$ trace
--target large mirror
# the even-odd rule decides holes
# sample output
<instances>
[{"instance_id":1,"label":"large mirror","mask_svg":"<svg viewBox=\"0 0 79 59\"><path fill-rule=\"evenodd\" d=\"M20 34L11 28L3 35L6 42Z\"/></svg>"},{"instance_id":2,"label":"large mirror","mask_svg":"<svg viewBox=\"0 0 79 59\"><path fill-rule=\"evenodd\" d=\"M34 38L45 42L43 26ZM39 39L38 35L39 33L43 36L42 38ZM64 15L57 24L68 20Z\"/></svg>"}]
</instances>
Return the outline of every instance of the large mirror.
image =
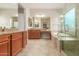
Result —
<instances>
[{"instance_id":1,"label":"large mirror","mask_svg":"<svg viewBox=\"0 0 79 59\"><path fill-rule=\"evenodd\" d=\"M50 29L50 17L29 17L28 24L29 28L37 28L46 29Z\"/></svg>"},{"instance_id":2,"label":"large mirror","mask_svg":"<svg viewBox=\"0 0 79 59\"><path fill-rule=\"evenodd\" d=\"M29 17L28 24L29 27L33 27L33 18L31 17Z\"/></svg>"},{"instance_id":3,"label":"large mirror","mask_svg":"<svg viewBox=\"0 0 79 59\"><path fill-rule=\"evenodd\" d=\"M33 23L34 27L35 28L40 28L41 22L41 18L39 17L34 17L34 25Z\"/></svg>"},{"instance_id":4,"label":"large mirror","mask_svg":"<svg viewBox=\"0 0 79 59\"><path fill-rule=\"evenodd\" d=\"M50 29L50 17L42 17L41 20L41 27L44 29Z\"/></svg>"}]
</instances>

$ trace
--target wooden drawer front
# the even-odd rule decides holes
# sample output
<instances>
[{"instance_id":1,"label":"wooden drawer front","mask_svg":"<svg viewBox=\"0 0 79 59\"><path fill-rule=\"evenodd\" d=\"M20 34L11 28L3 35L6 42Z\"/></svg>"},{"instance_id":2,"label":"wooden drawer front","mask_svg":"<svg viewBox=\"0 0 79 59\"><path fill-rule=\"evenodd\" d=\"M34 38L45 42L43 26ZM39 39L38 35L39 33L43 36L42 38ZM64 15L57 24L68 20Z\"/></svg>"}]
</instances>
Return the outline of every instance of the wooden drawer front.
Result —
<instances>
[{"instance_id":1,"label":"wooden drawer front","mask_svg":"<svg viewBox=\"0 0 79 59\"><path fill-rule=\"evenodd\" d=\"M9 40L9 36L11 35L0 35L0 42L3 42Z\"/></svg>"},{"instance_id":2,"label":"wooden drawer front","mask_svg":"<svg viewBox=\"0 0 79 59\"><path fill-rule=\"evenodd\" d=\"M20 32L16 33L13 33L12 36L12 40L19 38L22 38L22 33Z\"/></svg>"},{"instance_id":3,"label":"wooden drawer front","mask_svg":"<svg viewBox=\"0 0 79 59\"><path fill-rule=\"evenodd\" d=\"M40 30L32 30L28 31L28 38L31 39L31 38L34 39L32 38L36 39L40 38Z\"/></svg>"},{"instance_id":4,"label":"wooden drawer front","mask_svg":"<svg viewBox=\"0 0 79 59\"><path fill-rule=\"evenodd\" d=\"M9 44L9 42L7 41L0 43L0 56L6 56L10 55Z\"/></svg>"},{"instance_id":5,"label":"wooden drawer front","mask_svg":"<svg viewBox=\"0 0 79 59\"><path fill-rule=\"evenodd\" d=\"M40 38L40 34L38 33L39 34L34 34L34 38L39 39Z\"/></svg>"}]
</instances>

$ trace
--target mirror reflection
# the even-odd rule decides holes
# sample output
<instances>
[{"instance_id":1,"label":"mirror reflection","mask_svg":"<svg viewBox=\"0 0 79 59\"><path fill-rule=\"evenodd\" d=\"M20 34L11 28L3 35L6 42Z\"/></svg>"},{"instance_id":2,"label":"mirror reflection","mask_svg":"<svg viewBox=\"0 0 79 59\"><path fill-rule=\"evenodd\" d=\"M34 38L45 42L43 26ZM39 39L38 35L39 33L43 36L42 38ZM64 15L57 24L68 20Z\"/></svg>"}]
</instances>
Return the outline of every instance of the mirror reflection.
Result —
<instances>
[{"instance_id":1,"label":"mirror reflection","mask_svg":"<svg viewBox=\"0 0 79 59\"><path fill-rule=\"evenodd\" d=\"M50 17L29 17L28 24L29 28L35 28L46 29L50 29Z\"/></svg>"}]
</instances>

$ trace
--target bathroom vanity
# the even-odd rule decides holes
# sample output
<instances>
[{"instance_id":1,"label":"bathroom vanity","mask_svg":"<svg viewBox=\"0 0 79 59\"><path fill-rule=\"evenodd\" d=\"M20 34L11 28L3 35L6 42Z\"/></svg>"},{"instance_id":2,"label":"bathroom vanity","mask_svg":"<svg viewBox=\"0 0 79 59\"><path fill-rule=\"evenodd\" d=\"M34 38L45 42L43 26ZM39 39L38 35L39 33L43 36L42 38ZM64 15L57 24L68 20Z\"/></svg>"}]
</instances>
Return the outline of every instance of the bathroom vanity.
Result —
<instances>
[{"instance_id":1,"label":"bathroom vanity","mask_svg":"<svg viewBox=\"0 0 79 59\"><path fill-rule=\"evenodd\" d=\"M44 30L40 29L29 29L28 32L28 38L31 39L51 39L51 31Z\"/></svg>"},{"instance_id":2,"label":"bathroom vanity","mask_svg":"<svg viewBox=\"0 0 79 59\"><path fill-rule=\"evenodd\" d=\"M8 32L0 32L0 56L14 56L18 54L26 45L27 41L27 31L12 31Z\"/></svg>"}]
</instances>

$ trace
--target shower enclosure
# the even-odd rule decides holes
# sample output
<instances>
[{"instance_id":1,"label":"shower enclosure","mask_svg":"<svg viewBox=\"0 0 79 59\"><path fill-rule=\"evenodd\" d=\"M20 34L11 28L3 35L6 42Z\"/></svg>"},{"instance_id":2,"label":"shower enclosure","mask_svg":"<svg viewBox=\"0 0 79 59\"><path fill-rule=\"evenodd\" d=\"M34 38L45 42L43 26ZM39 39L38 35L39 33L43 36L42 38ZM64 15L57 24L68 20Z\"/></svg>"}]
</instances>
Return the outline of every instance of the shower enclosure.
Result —
<instances>
[{"instance_id":1,"label":"shower enclosure","mask_svg":"<svg viewBox=\"0 0 79 59\"><path fill-rule=\"evenodd\" d=\"M63 27L61 27L61 30L58 34L58 36L60 40L60 50L62 50L66 55L71 56L75 56L79 55L79 50L78 52L79 48L79 41L77 37L77 33L76 28L77 28L76 23L76 8L73 8L69 10L64 14L63 21L62 23ZM61 54L61 51L60 52Z\"/></svg>"}]
</instances>

